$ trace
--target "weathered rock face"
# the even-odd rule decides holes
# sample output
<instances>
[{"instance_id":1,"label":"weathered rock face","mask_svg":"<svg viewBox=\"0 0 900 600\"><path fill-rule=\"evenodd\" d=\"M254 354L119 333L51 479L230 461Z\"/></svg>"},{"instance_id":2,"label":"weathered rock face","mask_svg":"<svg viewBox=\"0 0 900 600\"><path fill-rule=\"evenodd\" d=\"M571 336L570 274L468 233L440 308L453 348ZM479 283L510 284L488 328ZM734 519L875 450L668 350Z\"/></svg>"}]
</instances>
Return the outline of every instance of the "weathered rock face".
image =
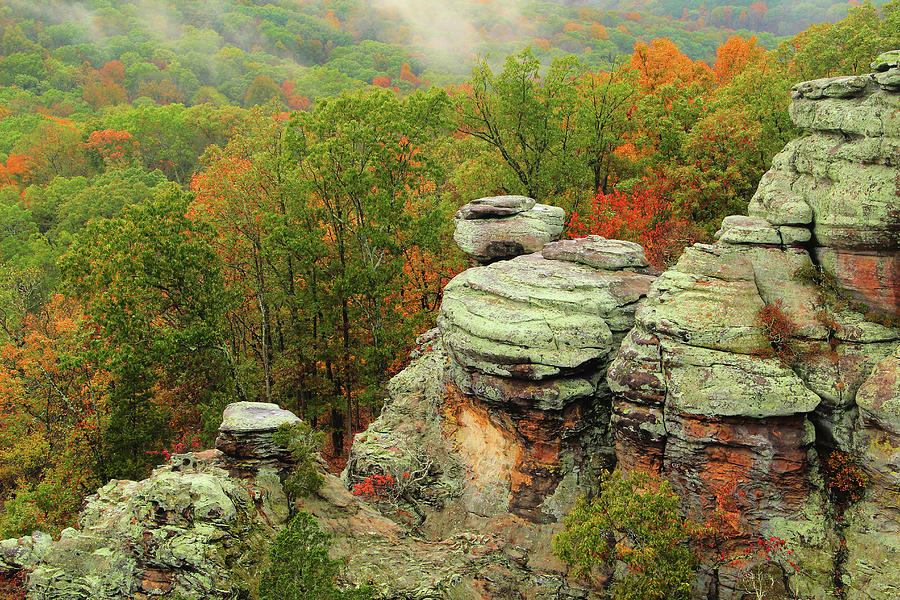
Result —
<instances>
[{"instance_id":1,"label":"weathered rock face","mask_svg":"<svg viewBox=\"0 0 900 600\"><path fill-rule=\"evenodd\" d=\"M815 260L838 279L839 284L873 309L884 313L895 314L900 306L900 259L897 254L900 241L900 179L896 176L900 162L900 91L896 83L899 72L896 52L881 55L873 64L874 74L818 80L795 85L790 110L792 121L808 134L791 142L774 159L772 168L763 178L749 208L750 216L765 218L784 235L792 236L794 228L811 228Z\"/></svg>"},{"instance_id":2,"label":"weathered rock face","mask_svg":"<svg viewBox=\"0 0 900 600\"><path fill-rule=\"evenodd\" d=\"M900 203L900 95L877 74L806 82L795 86L791 117L808 134L788 144L763 179L750 206L750 217L726 217L714 245L694 245L653 286L607 375L613 398L612 419L618 465L625 469L653 469L665 474L681 497L686 511L698 517L713 513L716 501L725 498L734 516L732 552L737 553L758 536L779 536L796 549L801 572L789 574L793 591L809 597L896 598L900 579L896 569L900 540L898 536L896 382L899 329L889 323L898 315ZM846 511L832 503L820 467L820 457L835 448L857 457L872 482L861 501ZM710 568L698 581L698 596L739 599L734 573ZM817 268L825 273L826 286L817 285L806 276ZM894 55L882 57L883 74L897 68ZM848 295L865 304L856 307Z\"/></svg>"},{"instance_id":3,"label":"weathered rock face","mask_svg":"<svg viewBox=\"0 0 900 600\"><path fill-rule=\"evenodd\" d=\"M714 513L717 497L728 496L741 520L740 529L728 533L737 538L734 549L762 534L788 538L796 547L804 544L827 557L829 541L823 517L824 499L810 480L814 472L810 454L816 435L807 415L821 403L821 398L807 387L801 376L775 356L758 316L763 306L777 304L808 318L799 325L808 339L825 338L829 333L813 320L815 291L792 280L795 269L810 262L805 250L771 247L768 240L753 238L757 243L698 245L687 250L675 267L662 275L637 313L636 327L629 333L607 375L614 396L612 420L620 469L652 469L664 473L682 498L685 510L700 520ZM730 597L734 576L721 569L718 580L707 583L721 598ZM818 565L824 558L815 556L814 584L824 587L830 576L829 568Z\"/></svg>"},{"instance_id":4,"label":"weathered rock face","mask_svg":"<svg viewBox=\"0 0 900 600\"><path fill-rule=\"evenodd\" d=\"M647 262L642 249L634 244L594 237L550 243L537 253L466 270L447 285L437 323L449 358L448 376L468 401L486 414L483 421L497 424L517 452L508 475L509 498L498 506L537 521L559 519L560 511L553 494L570 469L580 469L587 435L596 456L606 433L608 417L607 391L603 375L625 332L632 326L638 300L645 295L654 278L646 273ZM574 461L569 468L560 466L567 460Z\"/></svg>"},{"instance_id":5,"label":"weathered rock face","mask_svg":"<svg viewBox=\"0 0 900 600\"><path fill-rule=\"evenodd\" d=\"M371 584L379 600L599 600L600 595L566 578L564 567L550 555L550 541L559 526L535 524L508 514L487 518L466 517L457 507L436 513L412 535L408 528L391 519L350 493L342 482L328 475L324 486L315 496L298 500L298 507L315 515L323 528L333 536L331 554L347 561L343 580Z\"/></svg>"},{"instance_id":6,"label":"weathered rock face","mask_svg":"<svg viewBox=\"0 0 900 600\"><path fill-rule=\"evenodd\" d=\"M225 409L216 442L216 447L227 456L233 469L251 470L260 466L261 461L267 461L273 464L288 461L290 456L285 449L277 446L273 440L273 434L279 425L299 423L300 419L290 412L279 408L276 404L257 402L237 402L231 404Z\"/></svg>"},{"instance_id":7,"label":"weathered rock face","mask_svg":"<svg viewBox=\"0 0 900 600\"><path fill-rule=\"evenodd\" d=\"M295 415L269 404L237 403L227 409L219 440L241 438L241 444L221 444L223 448L238 448L237 455L227 455L220 449L178 455L143 481L111 481L87 501L76 529L67 529L56 542L43 533L0 542L0 573L25 572L29 600L211 599L250 600L256 598L259 573L265 568L270 542L288 519L290 506L278 475L284 451L273 444L270 435L279 424L297 422ZM372 583L378 600L507 600L514 597L538 600L586 600L598 598L594 592L567 581L564 567L550 555L550 540L559 527L538 525L499 510L488 517L467 513L449 499L458 498L464 485L468 494L476 493L457 458L447 454L433 464L403 463L416 480L408 482L411 494L431 510L427 520L410 529L400 510L380 512L362 498L352 495L343 482L325 472L325 485L309 497L300 498L293 508L309 511L334 538L329 553L346 561L338 581L351 587ZM380 443L389 456L397 453L386 443L397 442L404 457L434 455L441 449L409 447L422 438L449 447L442 435L448 426L436 412L437 374L445 372L442 349L425 349L419 359L392 382L390 411L402 416L393 437ZM375 427L367 433L373 445L382 432ZM457 481L461 489L446 488L441 495L441 484ZM480 450L470 446L471 457ZM466 435L454 439L465 444Z\"/></svg>"},{"instance_id":8,"label":"weathered rock face","mask_svg":"<svg viewBox=\"0 0 900 600\"><path fill-rule=\"evenodd\" d=\"M462 523L499 518L522 518L543 527L559 520L580 493L596 488L599 467L608 466L612 453L608 436L609 407L604 372L623 335L633 325L636 302L645 294L654 278L646 273L647 261L639 245L596 237L547 244L541 252L466 270L446 287L436 330L421 341L430 349L390 382L390 400L379 419L356 439L344 477L350 486L376 474L386 474L403 483L403 502L411 506L424 527L434 527L445 514L462 515Z\"/></svg>"},{"instance_id":9,"label":"weathered rock face","mask_svg":"<svg viewBox=\"0 0 900 600\"><path fill-rule=\"evenodd\" d=\"M842 567L844 584L848 590L847 597L868 600L900 597L900 343L891 355L875 365L870 375L860 387L856 396L860 417L855 435L855 452L869 480L864 497L844 514L848 527L843 531L848 555Z\"/></svg>"},{"instance_id":10,"label":"weathered rock face","mask_svg":"<svg viewBox=\"0 0 900 600\"><path fill-rule=\"evenodd\" d=\"M549 242L559 239L564 227L566 213L560 208L536 203L533 199L520 196L501 196L478 199L465 205L456 213L454 239L462 251L475 261L485 264L537 251Z\"/></svg>"},{"instance_id":11,"label":"weathered rock face","mask_svg":"<svg viewBox=\"0 0 900 600\"><path fill-rule=\"evenodd\" d=\"M0 542L0 570L27 570L28 597L43 600L104 600L172 598L181 593L187 598L243 598L255 594L254 584L271 540L288 517L289 507L279 476L280 468L272 457L284 458L283 449L275 448L270 435L280 423L295 423L298 418L272 404L238 403L228 407L222 429L225 439L243 441L222 446L238 450L234 456L215 450L173 456L169 464L155 470L149 478L139 482L113 480L88 499L79 519L78 529L65 529L57 542L38 532L31 536ZM238 464L241 477L232 476Z\"/></svg>"}]
</instances>

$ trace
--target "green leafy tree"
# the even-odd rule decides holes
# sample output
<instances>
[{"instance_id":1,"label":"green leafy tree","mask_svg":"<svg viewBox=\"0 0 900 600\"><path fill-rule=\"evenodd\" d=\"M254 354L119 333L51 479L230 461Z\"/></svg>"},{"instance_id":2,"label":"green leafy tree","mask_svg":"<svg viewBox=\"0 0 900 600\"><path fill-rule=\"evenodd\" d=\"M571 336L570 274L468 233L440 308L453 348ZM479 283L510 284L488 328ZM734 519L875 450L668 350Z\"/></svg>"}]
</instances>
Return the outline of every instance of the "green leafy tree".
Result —
<instances>
[{"instance_id":1,"label":"green leafy tree","mask_svg":"<svg viewBox=\"0 0 900 600\"><path fill-rule=\"evenodd\" d=\"M225 292L218 257L208 242L209 230L186 216L190 196L174 187L144 205L132 206L121 218L92 221L79 236L68 255L62 259L63 271L77 297L83 300L101 328L104 343L95 349L113 374L109 422L103 434L109 456L106 476L139 478L149 464L147 451L158 449L173 434L169 419L185 405L194 410L218 412L223 404L222 394L230 389L221 337L224 315L230 301ZM161 388L176 396L165 405L154 398Z\"/></svg>"},{"instance_id":2,"label":"green leafy tree","mask_svg":"<svg viewBox=\"0 0 900 600\"><path fill-rule=\"evenodd\" d=\"M688 600L697 561L688 543L693 537L691 524L686 524L678 512L678 499L665 480L654 474L636 471L626 477L616 471L603 475L600 494L593 499L579 498L573 510L564 518L562 531L555 536L553 544L555 554L581 574L588 577L594 567L625 564L625 575L614 584L613 593L615 600Z\"/></svg>"},{"instance_id":3,"label":"green leafy tree","mask_svg":"<svg viewBox=\"0 0 900 600\"><path fill-rule=\"evenodd\" d=\"M512 191L522 192L539 200L558 189L560 181L565 180L565 160L572 148L575 102L573 80L581 69L573 56L554 60L545 76L541 76L541 64L529 47L521 52L507 57L502 71L495 75L484 57L477 60L469 82L458 90L456 100L460 131L483 140L495 148L512 173L509 185Z\"/></svg>"},{"instance_id":4,"label":"green leafy tree","mask_svg":"<svg viewBox=\"0 0 900 600\"><path fill-rule=\"evenodd\" d=\"M878 54L900 47L900 1L895 0L883 5L880 10L870 2L850 9L846 17L835 23L822 23L814 25L779 45L777 51L779 59L787 63L794 78L798 80L808 80L825 77L866 73L870 71L870 63Z\"/></svg>"},{"instance_id":5,"label":"green leafy tree","mask_svg":"<svg viewBox=\"0 0 900 600\"><path fill-rule=\"evenodd\" d=\"M590 192L594 193L599 190L605 193L609 190L610 176L620 160L614 153L631 128L628 111L636 95L635 73L624 66L618 66L608 73L584 71L576 82L577 96L575 118L576 123L572 147L573 152L587 168ZM578 211L575 205L571 212ZM566 160L567 165L574 162Z\"/></svg>"},{"instance_id":6,"label":"green leafy tree","mask_svg":"<svg viewBox=\"0 0 900 600\"><path fill-rule=\"evenodd\" d=\"M270 568L261 576L259 587L259 600L366 600L372 597L372 589L365 587L343 591L336 587L334 580L340 571L341 561L328 558L329 535L321 531L314 517L306 512L299 512L277 536L269 554Z\"/></svg>"}]
</instances>

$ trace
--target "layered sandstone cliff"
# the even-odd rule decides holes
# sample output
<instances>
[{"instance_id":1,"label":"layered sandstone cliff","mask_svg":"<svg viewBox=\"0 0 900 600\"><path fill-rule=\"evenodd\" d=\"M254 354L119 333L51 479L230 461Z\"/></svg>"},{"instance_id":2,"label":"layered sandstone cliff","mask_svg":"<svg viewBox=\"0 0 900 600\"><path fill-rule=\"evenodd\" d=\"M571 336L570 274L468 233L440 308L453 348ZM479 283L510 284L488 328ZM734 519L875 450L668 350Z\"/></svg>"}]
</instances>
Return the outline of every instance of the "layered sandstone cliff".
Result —
<instances>
[{"instance_id":1,"label":"layered sandstone cliff","mask_svg":"<svg viewBox=\"0 0 900 600\"><path fill-rule=\"evenodd\" d=\"M793 592L801 597L892 598L900 596L897 479L896 377L897 372L900 205L900 94L885 74L898 73L896 54L879 61L879 74L814 81L794 86L791 118L805 133L778 154L750 204L750 217L726 217L715 245L694 245L654 285L608 374L614 395L612 424L619 467L659 470L672 482L687 511L699 517L714 510L716 501L726 496L735 514L735 554L757 537L781 536L797 550L799 573L785 572ZM847 503L823 466L834 450L854 458L870 481L860 501ZM742 597L733 573L710 564L698 583L698 594L721 598Z\"/></svg>"}]
</instances>

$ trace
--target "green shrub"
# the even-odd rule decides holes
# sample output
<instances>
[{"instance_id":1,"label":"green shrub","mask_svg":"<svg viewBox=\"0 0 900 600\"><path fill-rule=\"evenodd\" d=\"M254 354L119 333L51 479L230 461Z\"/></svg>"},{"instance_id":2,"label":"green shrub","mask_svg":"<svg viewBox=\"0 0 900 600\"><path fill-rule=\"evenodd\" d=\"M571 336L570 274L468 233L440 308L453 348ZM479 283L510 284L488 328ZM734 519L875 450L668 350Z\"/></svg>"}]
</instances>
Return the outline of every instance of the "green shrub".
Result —
<instances>
[{"instance_id":1,"label":"green shrub","mask_svg":"<svg viewBox=\"0 0 900 600\"><path fill-rule=\"evenodd\" d=\"M335 586L334 580L339 572L341 561L329 559L328 553L329 535L321 531L315 519L308 512L299 512L277 536L270 550L269 557L270 568L261 576L259 587L259 600L369 600L372 596L371 588L365 587L342 591Z\"/></svg>"},{"instance_id":2,"label":"green shrub","mask_svg":"<svg viewBox=\"0 0 900 600\"><path fill-rule=\"evenodd\" d=\"M308 495L319 489L324 481L324 477L319 471L316 464L316 454L321 449L324 439L324 434L313 430L309 423L303 421L292 425L283 423L274 434L273 439L276 444L289 450L296 462L285 482L285 490L294 497Z\"/></svg>"},{"instance_id":3,"label":"green shrub","mask_svg":"<svg viewBox=\"0 0 900 600\"><path fill-rule=\"evenodd\" d=\"M644 472L634 472L626 477L615 471L602 476L600 495L590 500L579 498L574 508L564 519L564 528L553 540L554 553L573 568L577 574L588 577L595 566L615 566L620 560L626 567L626 574L614 584L613 595L616 600L688 600L697 560L687 543L697 535L693 524L682 519L677 512L678 499L667 482L656 475Z\"/></svg>"}]
</instances>

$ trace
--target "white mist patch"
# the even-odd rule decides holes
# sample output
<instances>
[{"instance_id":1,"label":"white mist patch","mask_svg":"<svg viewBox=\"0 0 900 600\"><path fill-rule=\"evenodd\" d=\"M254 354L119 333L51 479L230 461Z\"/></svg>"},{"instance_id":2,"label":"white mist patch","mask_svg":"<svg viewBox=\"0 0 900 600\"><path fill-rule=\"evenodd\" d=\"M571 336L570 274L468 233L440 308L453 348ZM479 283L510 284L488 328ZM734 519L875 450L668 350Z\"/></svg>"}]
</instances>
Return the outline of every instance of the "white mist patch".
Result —
<instances>
[{"instance_id":1,"label":"white mist patch","mask_svg":"<svg viewBox=\"0 0 900 600\"><path fill-rule=\"evenodd\" d=\"M507 23L521 19L520 7L526 3L515 0L493 0L489 3L476 0L373 0L372 4L376 7L396 13L397 18L410 29L411 41L415 44L442 52L468 55L473 53L473 48L478 44L492 40L490 21ZM493 19L485 19L486 13L490 13Z\"/></svg>"}]
</instances>

